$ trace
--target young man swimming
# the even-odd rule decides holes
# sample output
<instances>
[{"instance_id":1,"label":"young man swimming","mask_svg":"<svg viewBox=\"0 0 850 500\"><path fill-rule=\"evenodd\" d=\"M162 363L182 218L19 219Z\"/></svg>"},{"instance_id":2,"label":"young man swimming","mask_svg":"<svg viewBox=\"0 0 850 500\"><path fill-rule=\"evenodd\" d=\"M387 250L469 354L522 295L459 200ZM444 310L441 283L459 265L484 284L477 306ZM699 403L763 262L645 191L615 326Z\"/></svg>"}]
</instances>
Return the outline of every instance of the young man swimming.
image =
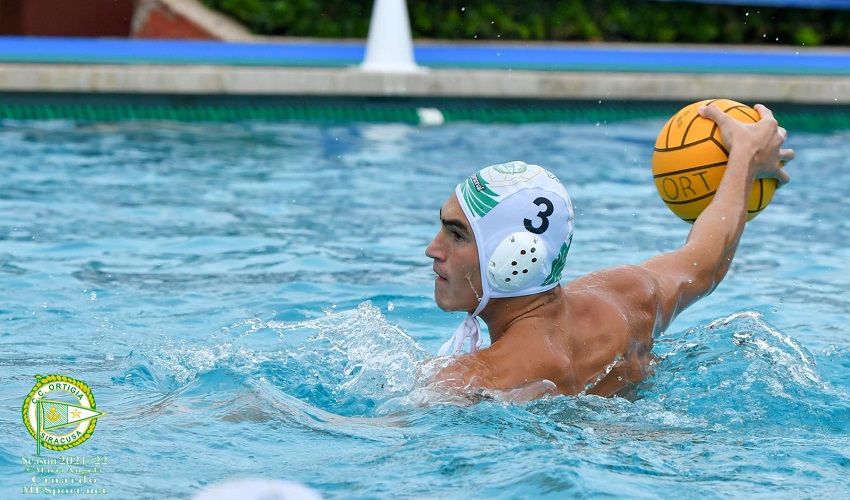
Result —
<instances>
[{"instance_id":1,"label":"young man swimming","mask_svg":"<svg viewBox=\"0 0 850 500\"><path fill-rule=\"evenodd\" d=\"M445 311L466 311L470 313L439 353L458 355L429 382L447 391L471 394L484 390L512 391L518 398L529 399L549 393L569 395L581 393L611 396L651 375L651 351L654 337L665 330L680 312L712 291L726 275L746 224L749 194L755 178L776 178L781 186L791 180L779 163L793 160L794 150L780 149L787 135L766 107L755 105L762 119L753 125L739 122L712 105L699 109L700 115L717 123L730 150L727 169L710 206L697 218L683 247L634 265L624 265L594 272L560 287L559 281L573 233L573 211L569 195L555 176L538 166L515 162L487 167L460 184L440 210L441 228L425 252L434 262L436 304ZM482 350L479 317L487 324L492 345ZM466 338L471 340L470 353L460 355Z\"/></svg>"}]
</instances>

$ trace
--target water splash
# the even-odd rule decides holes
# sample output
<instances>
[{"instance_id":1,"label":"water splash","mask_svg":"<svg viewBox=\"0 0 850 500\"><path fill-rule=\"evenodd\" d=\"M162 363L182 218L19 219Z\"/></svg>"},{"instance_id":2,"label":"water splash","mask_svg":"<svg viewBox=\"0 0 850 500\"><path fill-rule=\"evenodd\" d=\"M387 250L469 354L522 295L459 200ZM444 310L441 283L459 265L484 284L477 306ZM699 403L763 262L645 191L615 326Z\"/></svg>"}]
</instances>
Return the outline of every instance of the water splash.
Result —
<instances>
[{"instance_id":1,"label":"water splash","mask_svg":"<svg viewBox=\"0 0 850 500\"><path fill-rule=\"evenodd\" d=\"M181 341L165 340L155 352L133 357L123 375L115 377L113 381L166 391L174 391L203 379L217 370L227 370L243 376L248 380L271 384L286 393L324 410L344 415L370 415L376 406L386 400L409 392L415 385L417 368L427 355L403 329L387 321L379 309L368 300L352 310L337 312L320 318L297 322L264 321L254 318L221 329L222 342L212 347L198 347Z\"/></svg>"},{"instance_id":2,"label":"water splash","mask_svg":"<svg viewBox=\"0 0 850 500\"><path fill-rule=\"evenodd\" d=\"M805 431L828 424L832 417L848 410L839 394L835 393L819 374L814 356L793 338L781 332L764 320L762 313L746 311L689 330L679 337L661 339L655 347L660 356L656 376L639 387L637 393L649 403L655 403L665 410L684 414L703 421L707 427L717 429L745 427L750 431L792 427Z\"/></svg>"}]
</instances>

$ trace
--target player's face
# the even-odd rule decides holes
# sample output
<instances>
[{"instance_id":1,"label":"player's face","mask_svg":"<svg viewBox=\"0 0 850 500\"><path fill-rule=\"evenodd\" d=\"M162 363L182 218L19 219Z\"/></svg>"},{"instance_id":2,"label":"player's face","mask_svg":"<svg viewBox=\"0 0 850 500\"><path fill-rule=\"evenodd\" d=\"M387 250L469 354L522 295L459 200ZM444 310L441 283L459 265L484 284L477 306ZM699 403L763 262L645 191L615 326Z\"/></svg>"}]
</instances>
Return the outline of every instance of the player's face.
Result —
<instances>
[{"instance_id":1,"label":"player's face","mask_svg":"<svg viewBox=\"0 0 850 500\"><path fill-rule=\"evenodd\" d=\"M443 311L473 311L478 305L482 291L477 245L472 230L455 194L452 195L440 210L441 227L436 236L426 248L425 254L433 260L433 269L436 274L435 283L435 302Z\"/></svg>"}]
</instances>

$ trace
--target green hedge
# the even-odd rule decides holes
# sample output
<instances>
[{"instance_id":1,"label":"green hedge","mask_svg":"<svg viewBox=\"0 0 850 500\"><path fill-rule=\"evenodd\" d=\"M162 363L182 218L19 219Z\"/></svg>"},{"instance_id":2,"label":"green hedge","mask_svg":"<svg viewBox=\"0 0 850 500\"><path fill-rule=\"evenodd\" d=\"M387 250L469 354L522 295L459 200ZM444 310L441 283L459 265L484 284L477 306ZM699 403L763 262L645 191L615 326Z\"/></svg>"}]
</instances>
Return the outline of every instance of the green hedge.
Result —
<instances>
[{"instance_id":1,"label":"green hedge","mask_svg":"<svg viewBox=\"0 0 850 500\"><path fill-rule=\"evenodd\" d=\"M475 1L430 0L426 1L408 1L413 35L417 38L462 40L548 41L605 41L701 43L747 43L814 46L821 45L850 45L850 11L755 7L683 2L663 2L652 0L543 0L531 2L512 0L483 0ZM373 0L203 0L205 4L238 20L255 33L266 35L328 38L366 38Z\"/></svg>"}]
</instances>

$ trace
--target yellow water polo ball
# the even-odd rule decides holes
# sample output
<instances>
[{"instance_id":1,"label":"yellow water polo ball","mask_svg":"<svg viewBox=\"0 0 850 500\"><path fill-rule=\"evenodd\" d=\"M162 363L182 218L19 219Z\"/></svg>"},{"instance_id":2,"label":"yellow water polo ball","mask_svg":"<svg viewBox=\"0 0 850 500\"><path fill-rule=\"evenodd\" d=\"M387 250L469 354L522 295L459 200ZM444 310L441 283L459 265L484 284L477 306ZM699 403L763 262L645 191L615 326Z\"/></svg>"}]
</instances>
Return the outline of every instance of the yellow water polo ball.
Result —
<instances>
[{"instance_id":1,"label":"yellow water polo ball","mask_svg":"<svg viewBox=\"0 0 850 500\"><path fill-rule=\"evenodd\" d=\"M696 102L684 107L665 124L657 138L651 164L656 188L663 201L674 214L691 224L710 203L725 172L728 159L728 150L722 140L720 129L714 121L699 116L698 110L701 106L713 103L726 113L741 122L754 123L760 119L758 112L746 105L729 99L715 99ZM777 184L776 179L757 179L752 188L748 204L748 220L753 220L772 200Z\"/></svg>"}]
</instances>

